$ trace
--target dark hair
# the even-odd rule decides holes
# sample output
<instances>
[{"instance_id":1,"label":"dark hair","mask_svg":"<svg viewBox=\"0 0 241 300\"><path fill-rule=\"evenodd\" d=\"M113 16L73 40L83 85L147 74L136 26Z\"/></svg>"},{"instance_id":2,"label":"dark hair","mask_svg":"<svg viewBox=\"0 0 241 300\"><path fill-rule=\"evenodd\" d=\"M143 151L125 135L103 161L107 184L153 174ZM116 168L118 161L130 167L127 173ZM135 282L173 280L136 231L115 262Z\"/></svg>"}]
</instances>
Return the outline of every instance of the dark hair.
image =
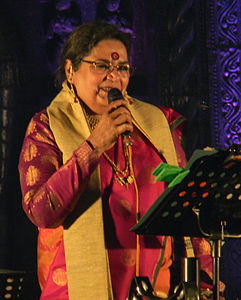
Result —
<instances>
[{"instance_id":1,"label":"dark hair","mask_svg":"<svg viewBox=\"0 0 241 300\"><path fill-rule=\"evenodd\" d=\"M72 63L74 69L76 72L82 59L86 56L90 54L91 50L102 40L107 39L111 39L118 40L122 42L126 48L128 56L129 58L130 48L130 35L120 30L115 26L107 23L93 22L89 22L79 26L72 31L65 43L62 50L61 55L59 68L57 72L57 79L58 83L62 83L66 79L65 70L65 63L66 59L70 59Z\"/></svg>"}]
</instances>

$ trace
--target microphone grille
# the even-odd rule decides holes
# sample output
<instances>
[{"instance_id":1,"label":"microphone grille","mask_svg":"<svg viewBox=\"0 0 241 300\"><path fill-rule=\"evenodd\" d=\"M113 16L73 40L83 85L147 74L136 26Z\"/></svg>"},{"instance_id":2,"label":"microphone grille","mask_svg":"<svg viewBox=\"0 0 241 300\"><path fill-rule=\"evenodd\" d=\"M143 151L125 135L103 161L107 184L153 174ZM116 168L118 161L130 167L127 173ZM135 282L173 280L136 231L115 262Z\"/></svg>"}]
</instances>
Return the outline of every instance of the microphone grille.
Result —
<instances>
[{"instance_id":1,"label":"microphone grille","mask_svg":"<svg viewBox=\"0 0 241 300\"><path fill-rule=\"evenodd\" d=\"M108 102L110 103L116 100L123 99L123 96L120 90L116 88L114 88L110 90L108 94Z\"/></svg>"}]
</instances>

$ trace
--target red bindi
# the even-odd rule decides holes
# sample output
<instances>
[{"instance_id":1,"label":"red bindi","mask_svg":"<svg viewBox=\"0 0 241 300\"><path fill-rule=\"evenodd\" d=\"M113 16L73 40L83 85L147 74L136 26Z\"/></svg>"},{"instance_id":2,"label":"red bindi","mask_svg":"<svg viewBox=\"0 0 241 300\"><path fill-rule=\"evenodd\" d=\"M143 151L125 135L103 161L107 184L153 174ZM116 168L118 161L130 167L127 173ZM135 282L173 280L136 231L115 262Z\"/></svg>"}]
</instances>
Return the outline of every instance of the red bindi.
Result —
<instances>
[{"instance_id":1,"label":"red bindi","mask_svg":"<svg viewBox=\"0 0 241 300\"><path fill-rule=\"evenodd\" d=\"M111 55L112 59L114 60L118 60L119 58L119 54L117 52L113 52Z\"/></svg>"}]
</instances>

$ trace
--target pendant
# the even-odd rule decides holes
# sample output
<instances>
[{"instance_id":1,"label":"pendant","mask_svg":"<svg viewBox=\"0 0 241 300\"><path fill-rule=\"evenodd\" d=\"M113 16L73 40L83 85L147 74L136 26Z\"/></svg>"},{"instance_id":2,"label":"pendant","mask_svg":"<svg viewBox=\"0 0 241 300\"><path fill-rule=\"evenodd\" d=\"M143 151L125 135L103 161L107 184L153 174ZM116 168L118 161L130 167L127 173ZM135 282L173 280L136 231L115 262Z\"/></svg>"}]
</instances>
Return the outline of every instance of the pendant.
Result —
<instances>
[{"instance_id":1,"label":"pendant","mask_svg":"<svg viewBox=\"0 0 241 300\"><path fill-rule=\"evenodd\" d=\"M127 177L122 178L118 176L116 176L115 181L116 179L116 183L117 181L121 186L126 185L128 186L128 184L132 184L133 182L133 177L134 176L130 175Z\"/></svg>"},{"instance_id":2,"label":"pendant","mask_svg":"<svg viewBox=\"0 0 241 300\"><path fill-rule=\"evenodd\" d=\"M127 182L130 184L132 184L134 179L133 178L132 174L131 176L130 174L127 178Z\"/></svg>"}]
</instances>

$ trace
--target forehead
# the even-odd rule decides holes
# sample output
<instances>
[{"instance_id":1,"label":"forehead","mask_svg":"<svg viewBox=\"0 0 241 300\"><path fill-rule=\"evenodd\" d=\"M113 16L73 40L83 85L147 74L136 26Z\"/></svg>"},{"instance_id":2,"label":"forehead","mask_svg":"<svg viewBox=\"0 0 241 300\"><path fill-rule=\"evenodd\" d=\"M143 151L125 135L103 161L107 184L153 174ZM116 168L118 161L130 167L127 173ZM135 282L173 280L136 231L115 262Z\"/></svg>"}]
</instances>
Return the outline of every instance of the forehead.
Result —
<instances>
[{"instance_id":1,"label":"forehead","mask_svg":"<svg viewBox=\"0 0 241 300\"><path fill-rule=\"evenodd\" d=\"M117 40L101 40L92 50L89 56L94 59L106 59L110 61L114 60L117 61L128 61L128 58L127 51L124 45L121 41ZM115 55L112 54L115 53Z\"/></svg>"}]
</instances>

